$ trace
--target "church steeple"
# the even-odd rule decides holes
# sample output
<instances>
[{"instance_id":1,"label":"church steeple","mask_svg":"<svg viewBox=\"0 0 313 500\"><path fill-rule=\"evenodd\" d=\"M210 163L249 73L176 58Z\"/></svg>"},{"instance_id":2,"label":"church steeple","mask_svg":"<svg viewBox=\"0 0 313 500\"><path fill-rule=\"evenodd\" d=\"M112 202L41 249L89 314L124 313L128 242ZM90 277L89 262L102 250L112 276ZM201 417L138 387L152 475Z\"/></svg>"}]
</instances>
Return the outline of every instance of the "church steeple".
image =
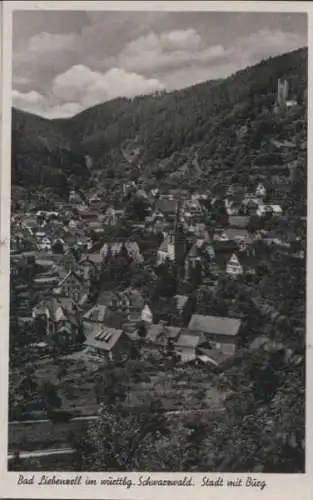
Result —
<instances>
[{"instance_id":1,"label":"church steeple","mask_svg":"<svg viewBox=\"0 0 313 500\"><path fill-rule=\"evenodd\" d=\"M183 275L185 259L186 254L187 250L187 244L188 244L185 232L183 226L181 217L183 202L181 195L178 200L176 214L174 230L175 240L175 263L177 267L178 278Z\"/></svg>"}]
</instances>

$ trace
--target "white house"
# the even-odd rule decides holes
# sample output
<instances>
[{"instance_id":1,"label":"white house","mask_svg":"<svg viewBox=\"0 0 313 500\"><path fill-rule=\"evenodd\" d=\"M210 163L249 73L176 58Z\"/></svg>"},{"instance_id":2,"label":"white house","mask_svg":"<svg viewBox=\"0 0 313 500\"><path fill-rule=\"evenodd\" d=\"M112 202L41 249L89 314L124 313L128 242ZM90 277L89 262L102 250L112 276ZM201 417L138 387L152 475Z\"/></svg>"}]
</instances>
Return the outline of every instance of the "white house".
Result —
<instances>
[{"instance_id":1,"label":"white house","mask_svg":"<svg viewBox=\"0 0 313 500\"><path fill-rule=\"evenodd\" d=\"M216 231L213 237L213 240L216 241L229 241L229 239L225 231L219 232L221 231Z\"/></svg>"},{"instance_id":2,"label":"white house","mask_svg":"<svg viewBox=\"0 0 313 500\"><path fill-rule=\"evenodd\" d=\"M226 268L226 272L229 274L233 276L237 276L243 274L243 268L239 261L237 256L234 254L233 254L227 264Z\"/></svg>"},{"instance_id":3,"label":"white house","mask_svg":"<svg viewBox=\"0 0 313 500\"><path fill-rule=\"evenodd\" d=\"M143 309L141 313L141 320L147 323L152 324L153 322L153 315L151 311L151 310L147 304L146 304Z\"/></svg>"},{"instance_id":4,"label":"white house","mask_svg":"<svg viewBox=\"0 0 313 500\"><path fill-rule=\"evenodd\" d=\"M259 198L264 198L266 195L266 190L263 184L261 183L260 182L256 188L255 195Z\"/></svg>"},{"instance_id":5,"label":"white house","mask_svg":"<svg viewBox=\"0 0 313 500\"><path fill-rule=\"evenodd\" d=\"M166 234L168 233L163 233L164 239L164 240L161 244L157 252L157 265L164 263L168 258L171 262L175 260L175 247L174 242L170 235Z\"/></svg>"}]
</instances>

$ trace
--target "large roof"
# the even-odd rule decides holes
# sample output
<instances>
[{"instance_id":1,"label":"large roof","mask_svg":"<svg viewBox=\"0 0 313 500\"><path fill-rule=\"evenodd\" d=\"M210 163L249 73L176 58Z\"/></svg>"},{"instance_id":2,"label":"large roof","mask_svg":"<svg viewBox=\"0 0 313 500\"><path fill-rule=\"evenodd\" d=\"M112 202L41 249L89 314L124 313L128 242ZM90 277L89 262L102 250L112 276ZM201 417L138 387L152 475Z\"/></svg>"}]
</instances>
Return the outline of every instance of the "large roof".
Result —
<instances>
[{"instance_id":1,"label":"large roof","mask_svg":"<svg viewBox=\"0 0 313 500\"><path fill-rule=\"evenodd\" d=\"M158 343L162 341L160 340L165 338L172 339L176 339L180 333L181 329L180 327L166 326L161 325L163 324L151 324L147 329L147 333L146 340L149 342L158 344Z\"/></svg>"},{"instance_id":2,"label":"large roof","mask_svg":"<svg viewBox=\"0 0 313 500\"><path fill-rule=\"evenodd\" d=\"M161 211L161 212L174 214L175 212L176 214L177 206L177 200L173 199L165 198L161 198L156 201L156 206L155 208Z\"/></svg>"},{"instance_id":3,"label":"large roof","mask_svg":"<svg viewBox=\"0 0 313 500\"><path fill-rule=\"evenodd\" d=\"M119 329L103 327L97 331L89 335L87 339L84 344L85 346L94 348L109 352L109 351L113 350L112 349L123 333L123 331Z\"/></svg>"},{"instance_id":4,"label":"large roof","mask_svg":"<svg viewBox=\"0 0 313 500\"><path fill-rule=\"evenodd\" d=\"M207 316L196 314L194 314L189 322L188 329L194 331L198 331L209 334L232 335L234 336L237 335L241 324L241 320L236 318L232 318L213 316Z\"/></svg>"}]
</instances>

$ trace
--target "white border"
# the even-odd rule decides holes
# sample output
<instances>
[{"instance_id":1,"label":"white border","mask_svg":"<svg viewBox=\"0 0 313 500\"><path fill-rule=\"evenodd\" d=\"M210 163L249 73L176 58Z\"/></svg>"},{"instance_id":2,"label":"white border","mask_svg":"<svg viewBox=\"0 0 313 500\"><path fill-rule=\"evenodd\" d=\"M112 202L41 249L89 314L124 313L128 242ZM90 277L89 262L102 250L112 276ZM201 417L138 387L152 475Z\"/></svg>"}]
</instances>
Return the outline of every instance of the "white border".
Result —
<instances>
[{"instance_id":1,"label":"white border","mask_svg":"<svg viewBox=\"0 0 313 500\"><path fill-rule=\"evenodd\" d=\"M309 306L309 299L313 293L313 268L310 256L312 235L310 227L312 205L313 179L309 168L313 152L313 140L308 143L308 211L307 316L307 398L306 473L297 475L275 474L252 474L259 479L265 479L267 486L262 492L255 488L222 489L216 488L134 487L128 490L116 487L92 487L84 486L76 487L16 486L17 472L7 472L7 391L8 381L9 271L10 198L11 112L12 36L12 10L109 10L150 11L160 10L169 11L248 11L309 12L308 46L312 48L313 30L313 7L311 2L262 2L214 1L206 2L188 1L178 2L162 1L150 2L136 1L126 2L110 1L106 2L94 1L37 1L6 1L1 4L3 9L2 38L2 61L3 75L2 79L1 134L1 176L0 243L0 308L1 342L0 385L3 398L0 410L1 425L0 442L0 493L2 498L68 498L149 499L155 496L173 500L173 495L186 500L212 497L216 499L227 497L231 498L250 499L262 494L268 498L290 500L296 495L303 500L313 500L313 434L311 422L313 396L310 382L312 374L312 333L309 328L313 325L313 313ZM311 116L313 101L311 78L313 70L313 59L309 49L309 80L308 93L309 109L308 138L312 137L312 129ZM151 478L173 479L174 474L164 474L152 473ZM203 474L192 474L196 484L200 486ZM223 474L224 478L245 477L249 474ZM72 477L76 474L58 473L58 477ZM107 474L88 474L89 478L109 475ZM134 478L141 473L122 474ZM215 479L219 474L206 474ZM174 475L184 477L184 473ZM113 473L109 476L121 476ZM36 473L37 478L42 474Z\"/></svg>"}]
</instances>

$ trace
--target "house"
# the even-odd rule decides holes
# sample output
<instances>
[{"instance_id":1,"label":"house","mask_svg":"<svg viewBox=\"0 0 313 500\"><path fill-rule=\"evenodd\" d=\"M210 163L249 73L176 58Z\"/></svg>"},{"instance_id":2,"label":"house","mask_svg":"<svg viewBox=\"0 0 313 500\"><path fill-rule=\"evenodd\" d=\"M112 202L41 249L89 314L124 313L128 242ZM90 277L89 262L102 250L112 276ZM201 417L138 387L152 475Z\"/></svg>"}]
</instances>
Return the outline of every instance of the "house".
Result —
<instances>
[{"instance_id":1,"label":"house","mask_svg":"<svg viewBox=\"0 0 313 500\"><path fill-rule=\"evenodd\" d=\"M100 197L96 192L95 194L94 194L90 197L89 202L91 206L98 206L101 201L102 201Z\"/></svg>"},{"instance_id":2,"label":"house","mask_svg":"<svg viewBox=\"0 0 313 500\"><path fill-rule=\"evenodd\" d=\"M52 254L51 259L55 260L56 263L60 266L64 268L67 272L74 271L78 271L79 267L77 260L72 250L71 249L62 254Z\"/></svg>"},{"instance_id":3,"label":"house","mask_svg":"<svg viewBox=\"0 0 313 500\"><path fill-rule=\"evenodd\" d=\"M228 274L234 277L240 275L242 275L244 271L242 266L238 259L237 255L234 253L229 260L227 264L226 269L227 274Z\"/></svg>"},{"instance_id":4,"label":"house","mask_svg":"<svg viewBox=\"0 0 313 500\"><path fill-rule=\"evenodd\" d=\"M205 339L213 349L219 350L227 355L232 355L235 353L241 326L241 320L236 318L232 318L213 316L207 316L196 314L194 314L191 319L188 325L188 330L192 332L200 332L204 334Z\"/></svg>"},{"instance_id":5,"label":"house","mask_svg":"<svg viewBox=\"0 0 313 500\"><path fill-rule=\"evenodd\" d=\"M132 346L132 342L129 336L121 329L99 326L95 326L94 330L88 337L84 343L84 345L87 349L87 353L96 356L105 362L118 361L123 361L128 359Z\"/></svg>"},{"instance_id":6,"label":"house","mask_svg":"<svg viewBox=\"0 0 313 500\"><path fill-rule=\"evenodd\" d=\"M47 236L45 232L41 231L39 231L35 233L35 236L39 250L51 251L52 243L52 239L48 236Z\"/></svg>"},{"instance_id":7,"label":"house","mask_svg":"<svg viewBox=\"0 0 313 500\"><path fill-rule=\"evenodd\" d=\"M82 278L87 290L90 290L91 286L98 280L100 267L99 262L101 263L101 258L99 254L96 254L96 259L92 254L88 255L87 253L79 262L78 270L76 271L78 275Z\"/></svg>"},{"instance_id":8,"label":"house","mask_svg":"<svg viewBox=\"0 0 313 500\"><path fill-rule=\"evenodd\" d=\"M79 210L79 215L81 219L81 220L90 222L92 221L96 222L98 221L99 213L96 211L90 208L85 208L87 209L83 209Z\"/></svg>"},{"instance_id":9,"label":"house","mask_svg":"<svg viewBox=\"0 0 313 500\"><path fill-rule=\"evenodd\" d=\"M59 283L59 276L42 276L34 279L33 285L35 289L44 293L48 292L52 292L54 287Z\"/></svg>"},{"instance_id":10,"label":"house","mask_svg":"<svg viewBox=\"0 0 313 500\"><path fill-rule=\"evenodd\" d=\"M104 221L103 221L105 225L110 225L108 226L116 225L118 218L116 212L112 206L109 206L104 215Z\"/></svg>"},{"instance_id":11,"label":"house","mask_svg":"<svg viewBox=\"0 0 313 500\"><path fill-rule=\"evenodd\" d=\"M280 205L274 204L276 205L270 205L271 210L273 215L277 215L278 216L282 214L282 209Z\"/></svg>"},{"instance_id":12,"label":"house","mask_svg":"<svg viewBox=\"0 0 313 500\"><path fill-rule=\"evenodd\" d=\"M59 345L66 346L72 345L78 342L80 332L79 323L77 312L74 302L69 299L57 299L53 297L41 301L33 310L32 315L38 329L42 325L43 335Z\"/></svg>"},{"instance_id":13,"label":"house","mask_svg":"<svg viewBox=\"0 0 313 500\"><path fill-rule=\"evenodd\" d=\"M185 209L189 212L192 218L198 218L202 213L202 208L198 198L193 197L193 198L187 201L185 205Z\"/></svg>"},{"instance_id":14,"label":"house","mask_svg":"<svg viewBox=\"0 0 313 500\"><path fill-rule=\"evenodd\" d=\"M141 255L139 247L137 242L127 240L129 241L124 241L108 242L104 243L100 251L100 256L103 261L108 255L115 256L120 255L123 249L131 260L139 263L144 261L143 256Z\"/></svg>"},{"instance_id":15,"label":"house","mask_svg":"<svg viewBox=\"0 0 313 500\"><path fill-rule=\"evenodd\" d=\"M74 190L71 190L69 196L69 202L72 204L78 204L82 203L83 200L82 199L78 192Z\"/></svg>"},{"instance_id":16,"label":"house","mask_svg":"<svg viewBox=\"0 0 313 500\"><path fill-rule=\"evenodd\" d=\"M188 252L185 259L185 264L184 268L185 272L185 278L188 279L190 278L193 272L196 268L200 266L201 269L201 247L198 242L195 242L191 247Z\"/></svg>"},{"instance_id":17,"label":"house","mask_svg":"<svg viewBox=\"0 0 313 500\"><path fill-rule=\"evenodd\" d=\"M75 271L69 271L62 281L58 283L57 287L54 291L55 294L62 297L69 297L73 299L77 304L81 301L86 293L86 288L84 284L83 280Z\"/></svg>"},{"instance_id":18,"label":"house","mask_svg":"<svg viewBox=\"0 0 313 500\"><path fill-rule=\"evenodd\" d=\"M228 228L227 230L226 228L224 233L227 238L227 241L233 241L238 243L243 242L247 244L251 244L252 242L252 238L250 234L247 229Z\"/></svg>"},{"instance_id":19,"label":"house","mask_svg":"<svg viewBox=\"0 0 313 500\"><path fill-rule=\"evenodd\" d=\"M179 357L182 362L188 362L196 358L198 347L206 343L206 338L202 332L194 332L186 330L183 330L179 336L175 344L175 352Z\"/></svg>"},{"instance_id":20,"label":"house","mask_svg":"<svg viewBox=\"0 0 313 500\"><path fill-rule=\"evenodd\" d=\"M188 296L184 295L175 295L174 298L176 302L176 308L179 314L183 314L181 313L183 312L185 307L188 300Z\"/></svg>"},{"instance_id":21,"label":"house","mask_svg":"<svg viewBox=\"0 0 313 500\"><path fill-rule=\"evenodd\" d=\"M225 230L220 229L216 229L213 236L213 241L220 242L225 242L229 241L229 238Z\"/></svg>"},{"instance_id":22,"label":"house","mask_svg":"<svg viewBox=\"0 0 313 500\"><path fill-rule=\"evenodd\" d=\"M151 324L147 326L147 331L146 336L144 339L143 349L147 352L159 352L167 349L169 342L175 343L181 330L180 327L167 326L161 322L157 324Z\"/></svg>"},{"instance_id":23,"label":"house","mask_svg":"<svg viewBox=\"0 0 313 500\"><path fill-rule=\"evenodd\" d=\"M136 289L128 288L121 292L104 291L100 293L97 299L97 306L106 307L105 316L104 315L105 324L112 324L112 318L116 319L115 324L122 324L127 321L136 322L144 321L148 322L152 322L152 312L141 295Z\"/></svg>"},{"instance_id":24,"label":"house","mask_svg":"<svg viewBox=\"0 0 313 500\"><path fill-rule=\"evenodd\" d=\"M91 265L97 269L99 271L103 262L101 256L98 252L94 252L92 253L88 253L83 256L79 262L80 265Z\"/></svg>"},{"instance_id":25,"label":"house","mask_svg":"<svg viewBox=\"0 0 313 500\"><path fill-rule=\"evenodd\" d=\"M167 197L160 197L160 198L156 200L155 207L155 209L159 211L166 217L174 217L176 214L178 206L178 202L176 199Z\"/></svg>"},{"instance_id":26,"label":"house","mask_svg":"<svg viewBox=\"0 0 313 500\"><path fill-rule=\"evenodd\" d=\"M146 303L141 313L141 320L145 322L145 323L152 324L153 322L153 316L152 312L150 308Z\"/></svg>"},{"instance_id":27,"label":"house","mask_svg":"<svg viewBox=\"0 0 313 500\"><path fill-rule=\"evenodd\" d=\"M239 211L240 207L237 202L236 204L232 199L228 198L226 198L225 201L225 207L227 215L237 215Z\"/></svg>"},{"instance_id":28,"label":"house","mask_svg":"<svg viewBox=\"0 0 313 500\"><path fill-rule=\"evenodd\" d=\"M164 240L163 241L159 247L157 253L157 265L159 265L163 263L168 259L168 260L175 261L175 245L171 238L167 233L163 233Z\"/></svg>"},{"instance_id":29,"label":"house","mask_svg":"<svg viewBox=\"0 0 313 500\"><path fill-rule=\"evenodd\" d=\"M228 220L228 224L230 228L234 228L239 229L237 228L243 229L247 228L250 218L251 217L245 216L233 215L235 216L229 216Z\"/></svg>"},{"instance_id":30,"label":"house","mask_svg":"<svg viewBox=\"0 0 313 500\"><path fill-rule=\"evenodd\" d=\"M105 324L105 319L108 314L108 307L104 305L96 304L83 315L82 321L84 333L87 338L90 333L94 330L94 325L96 324L104 326Z\"/></svg>"},{"instance_id":31,"label":"house","mask_svg":"<svg viewBox=\"0 0 313 500\"><path fill-rule=\"evenodd\" d=\"M255 196L260 199L261 199L265 198L266 194L266 189L262 183L259 183L256 188L255 192Z\"/></svg>"},{"instance_id":32,"label":"house","mask_svg":"<svg viewBox=\"0 0 313 500\"><path fill-rule=\"evenodd\" d=\"M256 215L260 202L260 200L259 200L253 196L249 195L247 195L243 201L243 211L245 215L249 216Z\"/></svg>"},{"instance_id":33,"label":"house","mask_svg":"<svg viewBox=\"0 0 313 500\"><path fill-rule=\"evenodd\" d=\"M259 204L256 214L257 215L260 217L261 217L267 214L271 214L273 213L272 209L270 205Z\"/></svg>"}]
</instances>

